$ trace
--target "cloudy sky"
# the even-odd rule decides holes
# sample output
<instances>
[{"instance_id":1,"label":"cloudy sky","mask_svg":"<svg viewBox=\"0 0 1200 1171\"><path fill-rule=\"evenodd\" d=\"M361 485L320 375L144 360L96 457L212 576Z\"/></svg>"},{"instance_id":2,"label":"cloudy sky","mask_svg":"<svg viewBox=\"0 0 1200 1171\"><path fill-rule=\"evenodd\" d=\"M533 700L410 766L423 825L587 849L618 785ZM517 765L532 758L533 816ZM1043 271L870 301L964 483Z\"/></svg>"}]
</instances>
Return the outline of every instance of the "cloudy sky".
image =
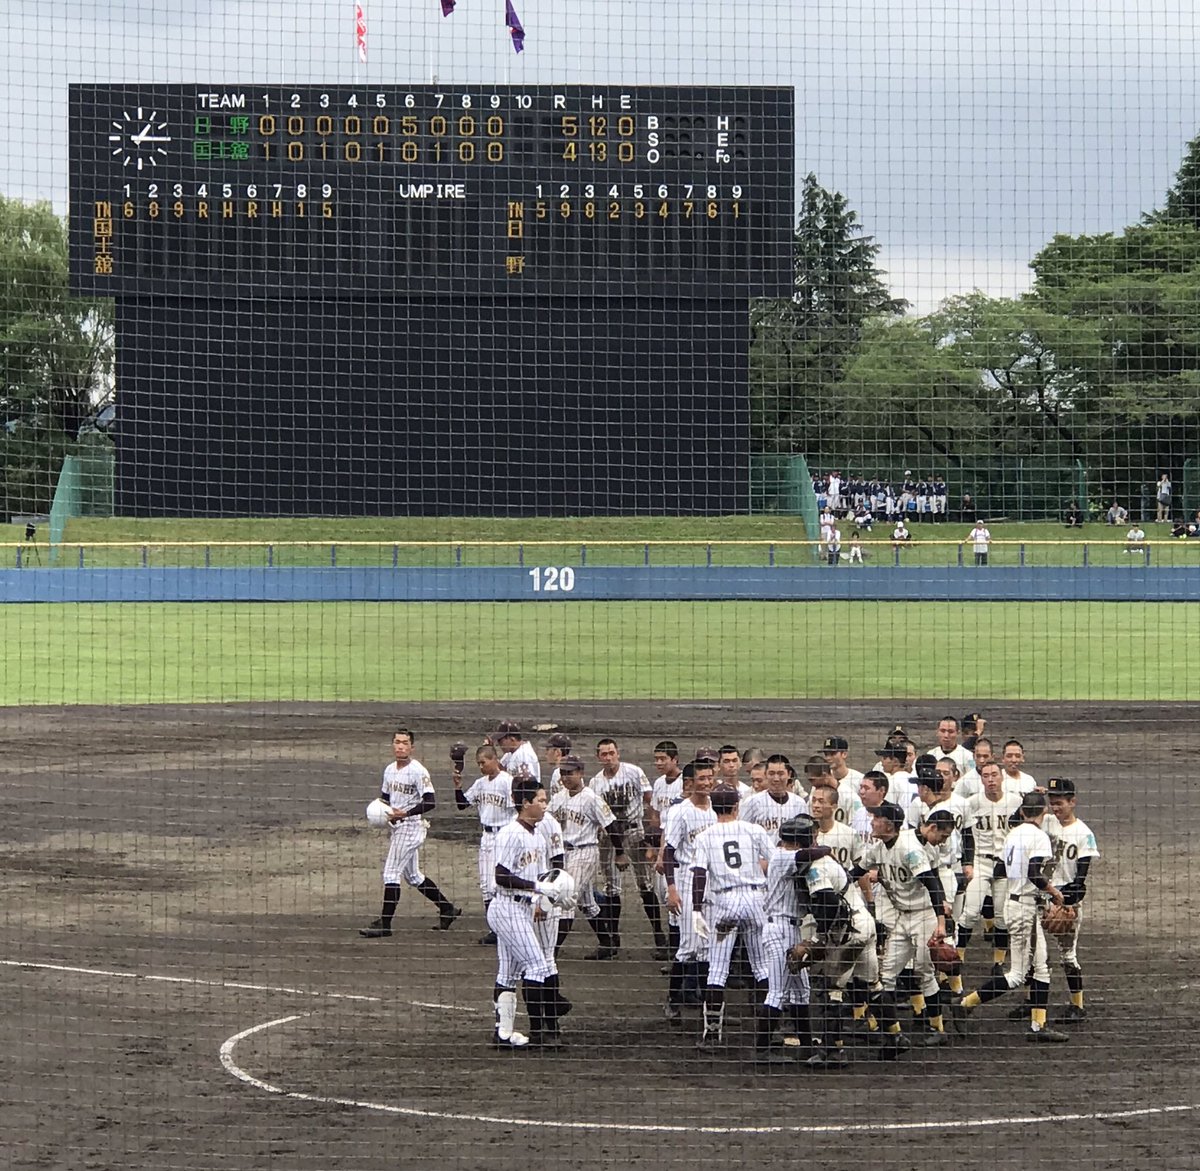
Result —
<instances>
[{"instance_id":1,"label":"cloudy sky","mask_svg":"<svg viewBox=\"0 0 1200 1171\"><path fill-rule=\"evenodd\" d=\"M1188 140L1200 132L1196 60L1200 17L1192 0L766 0L515 0L527 32L526 52L515 56L503 28L503 0L458 0L458 10L444 21L437 0L366 0L371 58L357 80L393 84L428 82L480 87L489 83L784 84L797 88L799 174L814 170L823 184L843 191L881 245L893 290L926 311L946 295L976 288L1008 295L1028 286L1027 261L1053 233L1117 230L1160 202ZM350 0L0 0L8 43L0 86L5 132L0 139L0 193L66 205L66 96L69 82L347 83L355 80Z\"/></svg>"}]
</instances>

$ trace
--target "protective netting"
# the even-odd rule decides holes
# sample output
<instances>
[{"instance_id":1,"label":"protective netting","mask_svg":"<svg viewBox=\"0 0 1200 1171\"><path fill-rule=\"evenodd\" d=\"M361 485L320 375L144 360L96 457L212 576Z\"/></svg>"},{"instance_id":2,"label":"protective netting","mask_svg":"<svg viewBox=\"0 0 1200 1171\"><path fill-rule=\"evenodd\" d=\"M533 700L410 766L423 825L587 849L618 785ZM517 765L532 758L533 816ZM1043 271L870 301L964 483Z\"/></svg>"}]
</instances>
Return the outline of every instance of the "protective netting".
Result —
<instances>
[{"instance_id":1,"label":"protective netting","mask_svg":"<svg viewBox=\"0 0 1200 1171\"><path fill-rule=\"evenodd\" d=\"M689 1167L816 1158L832 1166L1194 1167L1192 858L1200 527L1196 450L1200 245L1194 13L1181 3L1011 10L1002 6L454 0L60 4L9 12L0 172L0 391L7 532L0 572L8 831L0 848L4 1167Z\"/></svg>"}]
</instances>

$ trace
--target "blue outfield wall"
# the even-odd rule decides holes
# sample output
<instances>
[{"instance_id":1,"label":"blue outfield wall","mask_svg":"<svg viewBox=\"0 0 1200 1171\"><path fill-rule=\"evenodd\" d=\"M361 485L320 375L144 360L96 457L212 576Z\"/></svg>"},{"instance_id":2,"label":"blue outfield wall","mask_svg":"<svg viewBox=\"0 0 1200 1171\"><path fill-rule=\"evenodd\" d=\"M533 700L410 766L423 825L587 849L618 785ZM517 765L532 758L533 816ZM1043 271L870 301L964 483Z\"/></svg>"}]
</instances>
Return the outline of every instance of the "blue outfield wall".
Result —
<instances>
[{"instance_id":1,"label":"blue outfield wall","mask_svg":"<svg viewBox=\"0 0 1200 1171\"><path fill-rule=\"evenodd\" d=\"M244 601L248 602L385 601L747 600L1014 601L1194 601L1200 598L1200 567L1175 568L1119 567L875 567L863 568L793 567L561 567L489 568L144 568L0 570L0 601L11 603Z\"/></svg>"}]
</instances>

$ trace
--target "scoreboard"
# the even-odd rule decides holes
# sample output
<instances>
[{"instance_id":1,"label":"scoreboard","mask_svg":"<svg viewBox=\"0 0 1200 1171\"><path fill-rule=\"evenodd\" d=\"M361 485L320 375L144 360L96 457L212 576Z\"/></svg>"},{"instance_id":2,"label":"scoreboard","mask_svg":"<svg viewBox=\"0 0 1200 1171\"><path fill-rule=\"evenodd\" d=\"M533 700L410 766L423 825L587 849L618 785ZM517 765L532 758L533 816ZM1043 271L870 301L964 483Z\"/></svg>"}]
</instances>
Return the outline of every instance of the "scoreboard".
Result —
<instances>
[{"instance_id":1,"label":"scoreboard","mask_svg":"<svg viewBox=\"0 0 1200 1171\"><path fill-rule=\"evenodd\" d=\"M791 90L760 88L491 87L487 89L267 87L213 90L199 86L112 87L73 85L70 110L73 284L82 293L224 292L235 282L241 292L355 296L387 289L436 293L564 293L586 284L592 295L654 293L676 296L787 296L791 283L793 97Z\"/></svg>"},{"instance_id":2,"label":"scoreboard","mask_svg":"<svg viewBox=\"0 0 1200 1171\"><path fill-rule=\"evenodd\" d=\"M117 331L117 509L134 515L542 515L723 513L746 510L749 496L748 299L789 296L793 288L794 96L790 89L758 87L485 86L243 86L88 84L70 87L70 276L75 293L116 298Z\"/></svg>"}]
</instances>

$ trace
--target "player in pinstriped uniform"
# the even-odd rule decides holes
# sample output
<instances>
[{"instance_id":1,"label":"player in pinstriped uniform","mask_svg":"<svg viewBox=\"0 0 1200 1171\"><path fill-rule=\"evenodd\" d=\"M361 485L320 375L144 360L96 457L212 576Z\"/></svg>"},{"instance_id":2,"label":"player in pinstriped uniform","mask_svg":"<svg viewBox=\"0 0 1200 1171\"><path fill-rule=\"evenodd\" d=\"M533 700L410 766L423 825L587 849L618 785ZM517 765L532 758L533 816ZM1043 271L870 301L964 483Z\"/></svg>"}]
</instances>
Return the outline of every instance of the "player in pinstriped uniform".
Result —
<instances>
[{"instance_id":1,"label":"player in pinstriped uniform","mask_svg":"<svg viewBox=\"0 0 1200 1171\"><path fill-rule=\"evenodd\" d=\"M651 884L651 865L646 858L645 833L645 815L652 788L643 770L637 766L620 760L618 743L609 736L597 742L596 755L602 766L588 784L608 805L616 818L645 914L651 925L656 949L667 948L667 937L662 928L658 901ZM610 843L601 843L600 865L603 884L598 925L608 941L586 958L598 960L615 958L621 946L620 917L622 906L622 876Z\"/></svg>"},{"instance_id":2,"label":"player in pinstriped uniform","mask_svg":"<svg viewBox=\"0 0 1200 1171\"><path fill-rule=\"evenodd\" d=\"M858 880L874 868L895 912L895 922L889 931L880 965L881 984L880 1019L885 1031L880 1057L893 1060L901 1050L897 1000L897 979L911 962L929 1010L929 1024L941 1033L940 993L928 946L945 939L945 894L923 845L904 823L904 811L888 801L877 807L873 822L873 842L849 876Z\"/></svg>"},{"instance_id":3,"label":"player in pinstriped uniform","mask_svg":"<svg viewBox=\"0 0 1200 1171\"><path fill-rule=\"evenodd\" d=\"M541 766L536 752L528 740L524 738L519 725L512 721L501 721L491 736L493 742L501 751L500 761L503 768L515 778L521 773L526 773L540 782L541 776Z\"/></svg>"},{"instance_id":4,"label":"player in pinstriped uniform","mask_svg":"<svg viewBox=\"0 0 1200 1171\"><path fill-rule=\"evenodd\" d=\"M1047 945L1041 922L1041 907L1046 899L1060 906L1065 898L1046 875L1054 866L1054 848L1042 825L1047 813L1047 799L1040 792L1029 792L1022 797L1020 812L1022 823L1011 830L1005 842L1004 855L1008 887L1006 908L1010 942L1010 963L1004 975L995 975L977 990L962 998L956 1005L956 1026L964 1014L1021 986L1030 978L1030 1028L1025 1039L1035 1042L1067 1042L1069 1036L1045 1026L1050 985Z\"/></svg>"},{"instance_id":5,"label":"player in pinstriped uniform","mask_svg":"<svg viewBox=\"0 0 1200 1171\"><path fill-rule=\"evenodd\" d=\"M808 813L808 805L804 798L791 791L787 756L778 753L770 756L766 762L766 790L752 794L742 800L739 809L740 820L761 826L768 834L773 844L778 841L778 828L784 821Z\"/></svg>"},{"instance_id":6,"label":"player in pinstriped uniform","mask_svg":"<svg viewBox=\"0 0 1200 1171\"><path fill-rule=\"evenodd\" d=\"M554 952L555 933L551 916L535 901L534 895L547 893L540 879L561 858L554 852L561 849L560 826L547 815L548 798L537 780L522 776L513 782L512 795L518 816L497 835L495 876L497 892L488 910L488 922L497 935L498 967L494 991L496 1022L493 1044L500 1048L519 1049L529 1045L546 1048L560 1048L558 1020L571 1006L560 996ZM515 1030L516 981L522 980L531 1033L527 1037Z\"/></svg>"},{"instance_id":7,"label":"player in pinstriped uniform","mask_svg":"<svg viewBox=\"0 0 1200 1171\"><path fill-rule=\"evenodd\" d=\"M572 748L572 742L569 736L559 731L550 735L547 739L545 745L547 760L552 769L549 785L547 789L548 795L552 801L561 787L559 764L563 756L570 752Z\"/></svg>"},{"instance_id":8,"label":"player in pinstriped uniform","mask_svg":"<svg viewBox=\"0 0 1200 1171\"><path fill-rule=\"evenodd\" d=\"M679 930L679 945L669 973L668 994L664 1014L671 1023L680 1023L686 985L689 981L703 983L707 973L708 951L707 940L696 934L692 905L694 842L701 832L716 822L716 815L711 806L710 795L714 786L714 767L709 760L695 760L686 765L682 775L683 789L689 795L668 809L665 825L662 863L667 890L668 908L677 918Z\"/></svg>"},{"instance_id":9,"label":"player in pinstriped uniform","mask_svg":"<svg viewBox=\"0 0 1200 1171\"><path fill-rule=\"evenodd\" d=\"M430 774L421 763L411 758L415 736L409 728L398 728L393 735L394 761L384 768L381 799L391 806L389 849L383 868L383 902L380 916L358 933L365 938L389 937L392 933L391 926L400 898L402 883L408 884L437 906L439 914L438 928L446 931L462 913L420 869L419 848L425 839L427 831L424 815L435 808L436 798Z\"/></svg>"},{"instance_id":10,"label":"player in pinstriped uniform","mask_svg":"<svg viewBox=\"0 0 1200 1171\"><path fill-rule=\"evenodd\" d=\"M765 924L765 872L774 848L764 828L737 819L738 794L732 787L718 786L709 798L718 821L698 835L694 844L692 902L694 929L700 938L708 937L709 947L708 969L703 992L703 1030L697 1047L708 1050L723 1044L724 992L735 943L743 940L754 980L762 995L767 992L767 969L762 949L762 931Z\"/></svg>"},{"instance_id":11,"label":"player in pinstriped uniform","mask_svg":"<svg viewBox=\"0 0 1200 1171\"><path fill-rule=\"evenodd\" d=\"M516 816L511 794L512 776L501 768L498 755L494 747L486 745L476 751L476 761L481 774L465 792L462 788L462 771L457 765L453 775L456 807L461 810L475 807L481 823L481 837L478 856L478 871L485 918L488 906L495 893L494 873L495 863L495 835ZM480 942L495 944L494 933L490 933Z\"/></svg>"},{"instance_id":12,"label":"player in pinstriped uniform","mask_svg":"<svg viewBox=\"0 0 1200 1171\"><path fill-rule=\"evenodd\" d=\"M562 826L566 870L575 881L577 904L596 934L599 947L608 946L607 936L602 933L602 925L597 922L599 911L595 890L599 872L599 835L603 831L615 853L617 867L622 870L629 865L615 817L604 801L583 782L583 762L576 756L568 754L559 759L558 768L562 787L550 802L549 812ZM573 925L575 914L573 909L560 916L555 950L557 954Z\"/></svg>"},{"instance_id":13,"label":"player in pinstriped uniform","mask_svg":"<svg viewBox=\"0 0 1200 1171\"><path fill-rule=\"evenodd\" d=\"M1004 844L1010 829L1010 819L1021 803L1021 795L1005 788L1001 765L990 760L983 767L980 776L981 791L969 799L967 807L967 827L969 834L964 830L963 872L970 871L962 913L958 921L957 947L961 960L965 958L974 930L982 917L985 903L990 897L994 911L994 964L1002 964L1007 953L1008 935L1004 916L1007 900L1007 881L1003 859Z\"/></svg>"},{"instance_id":14,"label":"player in pinstriped uniform","mask_svg":"<svg viewBox=\"0 0 1200 1171\"><path fill-rule=\"evenodd\" d=\"M1073 907L1076 913L1073 929L1069 933L1053 936L1063 964L1071 1001L1057 1020L1061 1023L1076 1024L1086 1019L1083 990L1083 971L1078 961L1077 950L1079 933L1082 922L1082 903L1086 895L1086 883L1092 860L1101 856L1093 832L1075 813L1077 796L1075 782L1063 777L1051 777L1047 783L1047 794L1050 807L1061 828L1055 843L1055 868L1051 877L1054 885L1062 891L1065 905Z\"/></svg>"},{"instance_id":15,"label":"player in pinstriped uniform","mask_svg":"<svg viewBox=\"0 0 1200 1171\"><path fill-rule=\"evenodd\" d=\"M652 784L645 831L647 847L647 859L652 868L651 883L661 911L667 918L667 948L655 950L655 959L672 959L679 947L678 918L671 913L667 904L667 890L662 865L663 836L667 810L683 797L683 775L678 759L680 750L673 740L662 740L654 746L655 767L659 772Z\"/></svg>"}]
</instances>

